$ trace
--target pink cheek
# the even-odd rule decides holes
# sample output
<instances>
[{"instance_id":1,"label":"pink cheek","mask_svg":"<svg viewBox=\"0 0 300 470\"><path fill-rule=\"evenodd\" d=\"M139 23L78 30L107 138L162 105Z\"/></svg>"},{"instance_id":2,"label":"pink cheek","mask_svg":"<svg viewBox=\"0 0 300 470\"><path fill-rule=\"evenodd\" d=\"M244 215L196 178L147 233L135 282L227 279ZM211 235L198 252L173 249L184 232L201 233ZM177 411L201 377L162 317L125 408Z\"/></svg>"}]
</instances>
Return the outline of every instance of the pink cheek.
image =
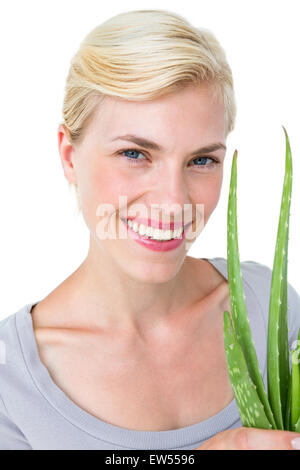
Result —
<instances>
[{"instance_id":1,"label":"pink cheek","mask_svg":"<svg viewBox=\"0 0 300 470\"><path fill-rule=\"evenodd\" d=\"M106 173L102 172L93 178L93 188L91 188L91 192L99 199L106 202L117 203L119 196L127 196L129 203L131 195L135 195L136 189L133 183L132 178L121 176L118 174L113 174L110 168L110 171Z\"/></svg>"}]
</instances>

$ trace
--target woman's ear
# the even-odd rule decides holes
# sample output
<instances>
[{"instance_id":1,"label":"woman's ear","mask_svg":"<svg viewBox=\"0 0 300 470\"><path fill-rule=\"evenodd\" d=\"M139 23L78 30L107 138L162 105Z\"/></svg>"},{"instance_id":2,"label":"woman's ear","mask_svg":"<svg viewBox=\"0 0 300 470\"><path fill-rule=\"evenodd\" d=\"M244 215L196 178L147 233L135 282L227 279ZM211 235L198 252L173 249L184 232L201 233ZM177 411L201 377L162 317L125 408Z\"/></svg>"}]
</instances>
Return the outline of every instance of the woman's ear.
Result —
<instances>
[{"instance_id":1,"label":"woman's ear","mask_svg":"<svg viewBox=\"0 0 300 470\"><path fill-rule=\"evenodd\" d=\"M58 128L58 146L61 162L63 168L64 174L69 183L77 185L77 179L74 164L75 147L71 143L70 135L69 131L65 125L61 124Z\"/></svg>"}]
</instances>

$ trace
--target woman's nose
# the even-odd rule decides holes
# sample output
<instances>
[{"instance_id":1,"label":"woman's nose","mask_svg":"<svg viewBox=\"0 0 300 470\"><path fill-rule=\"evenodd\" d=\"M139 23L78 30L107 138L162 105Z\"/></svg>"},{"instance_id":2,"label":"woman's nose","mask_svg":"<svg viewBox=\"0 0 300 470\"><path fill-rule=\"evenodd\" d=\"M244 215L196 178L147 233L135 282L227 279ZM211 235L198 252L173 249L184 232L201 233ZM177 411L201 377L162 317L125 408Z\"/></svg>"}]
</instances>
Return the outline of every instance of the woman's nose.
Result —
<instances>
[{"instance_id":1,"label":"woman's nose","mask_svg":"<svg viewBox=\"0 0 300 470\"><path fill-rule=\"evenodd\" d=\"M183 171L171 165L169 167L161 168L161 172L157 172L155 179L153 180L151 194L151 203L158 205L167 212L171 211L174 213L184 213L187 209L187 205L191 205L191 200L186 179Z\"/></svg>"}]
</instances>

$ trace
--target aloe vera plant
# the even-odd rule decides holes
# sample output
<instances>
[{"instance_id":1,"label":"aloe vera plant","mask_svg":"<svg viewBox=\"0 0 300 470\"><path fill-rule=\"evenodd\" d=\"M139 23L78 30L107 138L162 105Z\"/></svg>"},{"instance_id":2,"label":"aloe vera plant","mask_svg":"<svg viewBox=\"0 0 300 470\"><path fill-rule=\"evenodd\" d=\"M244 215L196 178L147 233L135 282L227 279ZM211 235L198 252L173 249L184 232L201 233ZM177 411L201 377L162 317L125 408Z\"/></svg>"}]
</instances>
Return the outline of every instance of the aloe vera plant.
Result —
<instances>
[{"instance_id":1,"label":"aloe vera plant","mask_svg":"<svg viewBox=\"0 0 300 470\"><path fill-rule=\"evenodd\" d=\"M231 312L224 311L224 342L228 372L238 407L243 426L256 428L289 430L300 432L300 368L299 364L300 350L300 329L298 339L298 347L292 352L291 371L289 364L287 306L287 266L290 207L292 184L292 159L289 138L284 127L286 147L285 174L272 275L269 309L267 355L268 395L265 389L251 333L244 294L238 246L237 213L236 191L237 187L237 151L235 151L232 164L227 219L227 265Z\"/></svg>"}]
</instances>

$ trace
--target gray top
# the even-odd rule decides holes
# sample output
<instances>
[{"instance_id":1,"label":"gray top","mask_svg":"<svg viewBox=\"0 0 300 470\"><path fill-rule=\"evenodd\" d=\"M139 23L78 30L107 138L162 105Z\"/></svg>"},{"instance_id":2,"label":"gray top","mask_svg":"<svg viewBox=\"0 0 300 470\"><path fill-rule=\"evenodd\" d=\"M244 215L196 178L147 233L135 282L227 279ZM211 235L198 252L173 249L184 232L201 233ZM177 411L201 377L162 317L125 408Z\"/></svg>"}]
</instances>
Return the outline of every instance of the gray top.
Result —
<instances>
[{"instance_id":1,"label":"gray top","mask_svg":"<svg viewBox=\"0 0 300 470\"><path fill-rule=\"evenodd\" d=\"M47 369L40 360L32 323L31 307L38 302L33 302L0 321L0 450L111 450L166 449L175 450L194 449L205 441L221 431L242 426L235 398L228 406L212 417L196 424L172 430L162 431L151 431L131 430L110 424L95 417L78 406L54 383ZM272 270L267 266L251 261L243 261L241 265L241 269L249 321L266 390L267 386L266 354L267 348L268 315ZM300 325L300 297L294 288L288 283L288 312L289 348L296 339ZM205 258L227 279L227 263L225 258Z\"/></svg>"}]
</instances>

